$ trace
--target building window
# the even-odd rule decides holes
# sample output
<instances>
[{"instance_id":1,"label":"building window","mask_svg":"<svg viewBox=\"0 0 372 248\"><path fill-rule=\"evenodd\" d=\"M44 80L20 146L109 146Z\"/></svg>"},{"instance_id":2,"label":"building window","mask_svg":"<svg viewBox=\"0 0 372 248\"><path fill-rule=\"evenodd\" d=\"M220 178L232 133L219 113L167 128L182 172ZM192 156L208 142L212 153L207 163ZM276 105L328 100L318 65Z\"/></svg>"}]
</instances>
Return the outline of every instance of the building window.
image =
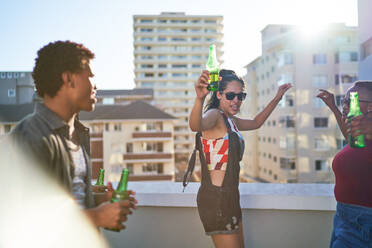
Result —
<instances>
[{"instance_id":1,"label":"building window","mask_svg":"<svg viewBox=\"0 0 372 248\"><path fill-rule=\"evenodd\" d=\"M283 169L289 169L293 170L296 169L295 160L292 158L282 158L281 156L280 161L280 168Z\"/></svg>"},{"instance_id":2,"label":"building window","mask_svg":"<svg viewBox=\"0 0 372 248\"><path fill-rule=\"evenodd\" d=\"M328 118L326 117L315 117L314 120L314 127L317 128L321 128L328 127Z\"/></svg>"},{"instance_id":3,"label":"building window","mask_svg":"<svg viewBox=\"0 0 372 248\"><path fill-rule=\"evenodd\" d=\"M344 95L336 95L336 99L335 97L336 101L336 106L341 107L342 105L342 100L344 97Z\"/></svg>"},{"instance_id":4,"label":"building window","mask_svg":"<svg viewBox=\"0 0 372 248\"><path fill-rule=\"evenodd\" d=\"M129 153L133 153L133 143L126 143L126 152Z\"/></svg>"},{"instance_id":5,"label":"building window","mask_svg":"<svg viewBox=\"0 0 372 248\"><path fill-rule=\"evenodd\" d=\"M0 77L1 79L5 79L6 77L6 72L0 72Z\"/></svg>"},{"instance_id":6,"label":"building window","mask_svg":"<svg viewBox=\"0 0 372 248\"><path fill-rule=\"evenodd\" d=\"M281 118L280 116L279 122L282 128L283 127L290 128L294 128L295 126L295 120L293 116L282 116Z\"/></svg>"},{"instance_id":7,"label":"building window","mask_svg":"<svg viewBox=\"0 0 372 248\"><path fill-rule=\"evenodd\" d=\"M118 124L114 124L114 131L121 131L121 126L122 128L121 123L116 123Z\"/></svg>"},{"instance_id":8,"label":"building window","mask_svg":"<svg viewBox=\"0 0 372 248\"><path fill-rule=\"evenodd\" d=\"M312 78L312 83L315 88L327 88L328 86L328 76L326 75L314 75Z\"/></svg>"},{"instance_id":9,"label":"building window","mask_svg":"<svg viewBox=\"0 0 372 248\"><path fill-rule=\"evenodd\" d=\"M325 105L324 101L317 97L314 97L313 100L313 104L315 108L321 108L326 106L326 103Z\"/></svg>"},{"instance_id":10,"label":"building window","mask_svg":"<svg viewBox=\"0 0 372 248\"><path fill-rule=\"evenodd\" d=\"M142 172L146 174L163 174L163 164L159 163L147 163L149 164L144 164L142 167Z\"/></svg>"},{"instance_id":11,"label":"building window","mask_svg":"<svg viewBox=\"0 0 372 248\"><path fill-rule=\"evenodd\" d=\"M163 152L163 143L159 142L144 142L143 144L142 142L142 147L144 151L149 152Z\"/></svg>"},{"instance_id":12,"label":"building window","mask_svg":"<svg viewBox=\"0 0 372 248\"><path fill-rule=\"evenodd\" d=\"M126 167L129 171L130 174L133 174L134 171L133 168L134 167L133 163L128 163L126 166Z\"/></svg>"},{"instance_id":13,"label":"building window","mask_svg":"<svg viewBox=\"0 0 372 248\"><path fill-rule=\"evenodd\" d=\"M106 98L106 97L102 99L102 103L105 104L111 105L115 103L115 102L114 98Z\"/></svg>"},{"instance_id":14,"label":"building window","mask_svg":"<svg viewBox=\"0 0 372 248\"><path fill-rule=\"evenodd\" d=\"M110 127L109 123L105 123L105 131L110 131Z\"/></svg>"},{"instance_id":15,"label":"building window","mask_svg":"<svg viewBox=\"0 0 372 248\"><path fill-rule=\"evenodd\" d=\"M277 162L277 157L275 155L273 158L274 163L275 162Z\"/></svg>"},{"instance_id":16,"label":"building window","mask_svg":"<svg viewBox=\"0 0 372 248\"><path fill-rule=\"evenodd\" d=\"M14 89L8 89L8 97L11 97L12 98L16 96L16 90Z\"/></svg>"},{"instance_id":17,"label":"building window","mask_svg":"<svg viewBox=\"0 0 372 248\"><path fill-rule=\"evenodd\" d=\"M342 84L347 83L353 83L353 82L358 80L358 76L355 74L335 74L335 85L339 85L341 81Z\"/></svg>"},{"instance_id":18,"label":"building window","mask_svg":"<svg viewBox=\"0 0 372 248\"><path fill-rule=\"evenodd\" d=\"M293 83L293 79L292 75L286 74L282 74L278 77L277 84L279 86L280 86L287 83Z\"/></svg>"},{"instance_id":19,"label":"building window","mask_svg":"<svg viewBox=\"0 0 372 248\"><path fill-rule=\"evenodd\" d=\"M336 64L341 63L357 62L358 60L358 53L356 52L337 52L339 53L335 53L335 62Z\"/></svg>"},{"instance_id":20,"label":"building window","mask_svg":"<svg viewBox=\"0 0 372 248\"><path fill-rule=\"evenodd\" d=\"M287 52L284 52L278 55L278 67L281 67L285 65L292 65L293 63L293 56L292 54Z\"/></svg>"},{"instance_id":21,"label":"building window","mask_svg":"<svg viewBox=\"0 0 372 248\"><path fill-rule=\"evenodd\" d=\"M327 62L327 58L326 54L313 54L313 64L326 64Z\"/></svg>"},{"instance_id":22,"label":"building window","mask_svg":"<svg viewBox=\"0 0 372 248\"><path fill-rule=\"evenodd\" d=\"M139 21L142 23L151 23L154 21L151 19L143 19Z\"/></svg>"},{"instance_id":23,"label":"building window","mask_svg":"<svg viewBox=\"0 0 372 248\"><path fill-rule=\"evenodd\" d=\"M320 151L324 151L329 150L329 144L327 139L323 138L315 138L314 141L314 149Z\"/></svg>"},{"instance_id":24,"label":"building window","mask_svg":"<svg viewBox=\"0 0 372 248\"><path fill-rule=\"evenodd\" d=\"M293 95L285 95L284 99L283 97L282 100L277 104L281 107L293 107L294 105L294 99Z\"/></svg>"},{"instance_id":25,"label":"building window","mask_svg":"<svg viewBox=\"0 0 372 248\"><path fill-rule=\"evenodd\" d=\"M328 162L325 160L315 160L315 170L318 171L324 171L328 170L329 166L328 167Z\"/></svg>"},{"instance_id":26,"label":"building window","mask_svg":"<svg viewBox=\"0 0 372 248\"><path fill-rule=\"evenodd\" d=\"M336 145L338 150L344 149L343 148L347 143L348 142L344 139L336 139Z\"/></svg>"}]
</instances>

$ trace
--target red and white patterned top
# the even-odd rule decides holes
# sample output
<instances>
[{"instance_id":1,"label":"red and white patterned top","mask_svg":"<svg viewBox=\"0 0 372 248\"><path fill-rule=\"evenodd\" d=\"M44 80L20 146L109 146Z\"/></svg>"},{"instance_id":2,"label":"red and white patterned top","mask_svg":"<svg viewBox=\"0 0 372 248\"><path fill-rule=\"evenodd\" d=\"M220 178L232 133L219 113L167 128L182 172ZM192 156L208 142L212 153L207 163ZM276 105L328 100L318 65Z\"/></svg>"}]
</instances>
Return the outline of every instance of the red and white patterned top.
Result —
<instances>
[{"instance_id":1,"label":"red and white patterned top","mask_svg":"<svg viewBox=\"0 0 372 248\"><path fill-rule=\"evenodd\" d=\"M209 170L226 170L226 168L228 160L229 135L227 134L226 133L225 137L217 139L208 139L202 138L203 149L206 160L207 165Z\"/></svg>"},{"instance_id":2,"label":"red and white patterned top","mask_svg":"<svg viewBox=\"0 0 372 248\"><path fill-rule=\"evenodd\" d=\"M226 170L228 160L229 134L227 133L223 138L215 139L208 139L202 138L203 149L206 160L207 165L209 170ZM227 120L230 126L232 131L238 134L239 138L243 140L243 137L237 128L235 124L231 119L232 118L227 117Z\"/></svg>"}]
</instances>

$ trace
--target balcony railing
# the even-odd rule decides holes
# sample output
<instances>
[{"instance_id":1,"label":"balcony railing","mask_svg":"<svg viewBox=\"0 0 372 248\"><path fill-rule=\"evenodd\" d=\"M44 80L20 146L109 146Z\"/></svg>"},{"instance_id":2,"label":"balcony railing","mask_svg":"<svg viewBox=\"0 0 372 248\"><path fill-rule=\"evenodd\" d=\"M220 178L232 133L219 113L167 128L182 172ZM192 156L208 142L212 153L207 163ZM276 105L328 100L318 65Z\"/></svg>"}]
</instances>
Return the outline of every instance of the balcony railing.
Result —
<instances>
[{"instance_id":1,"label":"balcony railing","mask_svg":"<svg viewBox=\"0 0 372 248\"><path fill-rule=\"evenodd\" d=\"M274 184L252 183L240 183L240 199L243 216L243 230L246 247L255 248L261 247L296 248L328 247L332 228L332 221L336 204L333 194L333 184ZM107 239L111 247L138 247L214 247L210 237L205 235L196 206L196 199L199 183L190 183L182 194L182 184L171 182L153 182L149 183L129 182L128 189L135 190L139 208L130 216L125 224L127 228L119 233L103 230L103 234Z\"/></svg>"},{"instance_id":2,"label":"balcony railing","mask_svg":"<svg viewBox=\"0 0 372 248\"><path fill-rule=\"evenodd\" d=\"M157 132L149 131L147 132L135 132L132 134L132 138L170 138L172 137L172 133L170 132Z\"/></svg>"}]
</instances>

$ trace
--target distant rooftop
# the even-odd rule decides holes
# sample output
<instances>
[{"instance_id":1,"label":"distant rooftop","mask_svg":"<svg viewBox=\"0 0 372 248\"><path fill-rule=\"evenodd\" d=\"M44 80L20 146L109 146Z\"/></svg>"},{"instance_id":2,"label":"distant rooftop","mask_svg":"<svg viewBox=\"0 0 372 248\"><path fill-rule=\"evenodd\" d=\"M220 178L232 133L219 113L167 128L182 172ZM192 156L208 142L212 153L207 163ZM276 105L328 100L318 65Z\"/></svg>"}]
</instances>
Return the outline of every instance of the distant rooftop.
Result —
<instances>
[{"instance_id":1,"label":"distant rooftop","mask_svg":"<svg viewBox=\"0 0 372 248\"><path fill-rule=\"evenodd\" d=\"M14 123L19 121L23 119L27 115L32 113L34 109L34 103L26 103L24 104L20 104L4 105L0 105L0 122L10 123Z\"/></svg>"},{"instance_id":2,"label":"distant rooftop","mask_svg":"<svg viewBox=\"0 0 372 248\"><path fill-rule=\"evenodd\" d=\"M136 101L127 105L96 105L94 112L88 112L82 111L79 115L80 120L86 121L97 120L119 120L142 119L150 119L169 120L176 119L176 118L149 104L145 102L141 101ZM34 103L26 103L28 104L6 105L0 105L0 122L5 123L15 123L21 120L26 116L34 112Z\"/></svg>"},{"instance_id":3,"label":"distant rooftop","mask_svg":"<svg viewBox=\"0 0 372 248\"><path fill-rule=\"evenodd\" d=\"M97 90L97 95L98 97L111 96L148 96L153 96L153 89L151 88L135 88L137 89L125 90Z\"/></svg>"},{"instance_id":4,"label":"distant rooftop","mask_svg":"<svg viewBox=\"0 0 372 248\"><path fill-rule=\"evenodd\" d=\"M80 120L112 120L135 119L174 119L176 118L155 107L145 102L141 101L136 101L127 105L96 105L95 111L89 112L82 111L79 115Z\"/></svg>"}]
</instances>

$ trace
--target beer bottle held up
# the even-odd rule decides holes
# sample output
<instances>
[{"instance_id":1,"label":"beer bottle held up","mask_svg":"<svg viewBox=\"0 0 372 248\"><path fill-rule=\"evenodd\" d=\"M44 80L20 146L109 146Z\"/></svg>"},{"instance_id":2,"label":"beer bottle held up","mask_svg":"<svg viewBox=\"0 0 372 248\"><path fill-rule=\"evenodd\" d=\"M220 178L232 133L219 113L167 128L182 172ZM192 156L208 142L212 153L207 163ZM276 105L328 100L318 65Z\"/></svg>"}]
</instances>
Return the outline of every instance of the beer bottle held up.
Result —
<instances>
[{"instance_id":1,"label":"beer bottle held up","mask_svg":"<svg viewBox=\"0 0 372 248\"><path fill-rule=\"evenodd\" d=\"M209 47L209 55L208 60L206 64L206 68L209 72L209 77L207 89L210 91L216 91L218 90L219 74L219 67L216 54L216 46L213 44L212 43Z\"/></svg>"},{"instance_id":2,"label":"beer bottle held up","mask_svg":"<svg viewBox=\"0 0 372 248\"><path fill-rule=\"evenodd\" d=\"M349 124L351 122L352 118L362 115L362 113L360 109L358 97L358 93L356 92L350 92L350 103L349 112L347 116ZM355 148L361 148L365 147L365 139L364 135L360 135L355 137L351 136L351 134L348 134L348 143L350 147Z\"/></svg>"},{"instance_id":3,"label":"beer bottle held up","mask_svg":"<svg viewBox=\"0 0 372 248\"><path fill-rule=\"evenodd\" d=\"M104 169L102 168L100 168L99 175L97 181L95 185L98 186L104 186Z\"/></svg>"}]
</instances>

